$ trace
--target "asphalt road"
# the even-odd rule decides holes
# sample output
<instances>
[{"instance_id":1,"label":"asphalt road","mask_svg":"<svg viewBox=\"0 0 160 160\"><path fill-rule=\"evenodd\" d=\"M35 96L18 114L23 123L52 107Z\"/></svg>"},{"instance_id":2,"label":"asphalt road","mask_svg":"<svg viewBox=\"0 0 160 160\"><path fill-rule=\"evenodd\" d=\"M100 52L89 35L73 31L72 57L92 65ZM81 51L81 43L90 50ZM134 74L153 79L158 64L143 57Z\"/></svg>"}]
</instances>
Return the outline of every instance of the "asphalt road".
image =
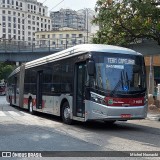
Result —
<instances>
[{"instance_id":1,"label":"asphalt road","mask_svg":"<svg viewBox=\"0 0 160 160\"><path fill-rule=\"evenodd\" d=\"M30 115L29 113L23 110L19 109L15 107L10 107L6 101L4 96L0 96L0 151L124 151L160 151L160 121L150 120L137 120L125 122L117 122L112 126L108 126L101 122L93 122L85 123L77 122L73 125L66 125L61 122L61 119L54 116L43 114ZM143 159L151 159L151 157L143 157ZM88 159L98 159L96 158L85 158ZM126 157L125 159L131 159ZM135 159L141 159L140 157ZM74 159L73 157L69 159ZM152 159L156 159L155 157Z\"/></svg>"}]
</instances>

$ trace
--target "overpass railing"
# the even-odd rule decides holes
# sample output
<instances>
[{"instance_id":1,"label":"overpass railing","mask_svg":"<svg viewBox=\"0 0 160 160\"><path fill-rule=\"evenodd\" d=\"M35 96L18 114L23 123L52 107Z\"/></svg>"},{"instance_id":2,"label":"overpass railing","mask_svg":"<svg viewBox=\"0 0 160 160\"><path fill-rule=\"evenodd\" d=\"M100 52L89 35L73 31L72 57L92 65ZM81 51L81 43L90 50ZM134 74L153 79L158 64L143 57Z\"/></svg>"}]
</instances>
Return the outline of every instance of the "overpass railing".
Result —
<instances>
[{"instance_id":1,"label":"overpass railing","mask_svg":"<svg viewBox=\"0 0 160 160\"><path fill-rule=\"evenodd\" d=\"M73 37L75 38L70 38L52 39L38 39L35 41L29 42L25 41L21 41L13 40L4 39L0 41L0 52L35 52L42 52L47 51L45 52L50 52L54 50L62 50L71 47L75 45L82 44L91 43L91 37Z\"/></svg>"}]
</instances>

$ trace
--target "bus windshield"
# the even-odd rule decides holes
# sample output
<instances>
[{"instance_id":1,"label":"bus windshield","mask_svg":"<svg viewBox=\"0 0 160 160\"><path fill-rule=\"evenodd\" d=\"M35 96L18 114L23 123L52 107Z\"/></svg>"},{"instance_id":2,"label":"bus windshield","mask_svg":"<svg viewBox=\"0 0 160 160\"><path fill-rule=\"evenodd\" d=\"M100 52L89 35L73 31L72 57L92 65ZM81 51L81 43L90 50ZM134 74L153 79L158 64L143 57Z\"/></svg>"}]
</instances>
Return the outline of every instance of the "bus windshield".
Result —
<instances>
[{"instance_id":1,"label":"bus windshield","mask_svg":"<svg viewBox=\"0 0 160 160\"><path fill-rule=\"evenodd\" d=\"M144 60L142 56L136 55L131 55L119 54L115 56L115 54L109 54L105 56L100 56L95 60L96 72L96 78L95 82L96 88L98 88L106 91L112 94L125 94L143 92L146 88L145 75L145 71Z\"/></svg>"}]
</instances>

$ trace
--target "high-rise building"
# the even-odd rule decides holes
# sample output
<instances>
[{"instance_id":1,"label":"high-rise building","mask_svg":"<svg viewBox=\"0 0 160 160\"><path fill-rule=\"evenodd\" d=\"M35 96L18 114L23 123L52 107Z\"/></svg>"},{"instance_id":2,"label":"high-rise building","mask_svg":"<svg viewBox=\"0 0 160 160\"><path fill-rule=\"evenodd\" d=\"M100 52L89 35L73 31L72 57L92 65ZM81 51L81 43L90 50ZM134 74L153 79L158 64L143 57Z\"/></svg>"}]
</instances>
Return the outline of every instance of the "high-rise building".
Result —
<instances>
[{"instance_id":1,"label":"high-rise building","mask_svg":"<svg viewBox=\"0 0 160 160\"><path fill-rule=\"evenodd\" d=\"M98 30L96 26L92 24L93 16L94 18L95 12L93 10L86 8L77 11L69 9L61 9L58 11L51 12L50 14L52 26L51 25L52 30L59 30L61 28L65 27L74 28L72 29L87 31L89 33L95 33L96 30Z\"/></svg>"},{"instance_id":2,"label":"high-rise building","mask_svg":"<svg viewBox=\"0 0 160 160\"><path fill-rule=\"evenodd\" d=\"M36 0L0 0L0 40L12 40L23 41L34 42L35 38L35 32L40 31L49 31L51 28L51 20L49 16L47 16L48 14L48 8L41 3Z\"/></svg>"}]
</instances>

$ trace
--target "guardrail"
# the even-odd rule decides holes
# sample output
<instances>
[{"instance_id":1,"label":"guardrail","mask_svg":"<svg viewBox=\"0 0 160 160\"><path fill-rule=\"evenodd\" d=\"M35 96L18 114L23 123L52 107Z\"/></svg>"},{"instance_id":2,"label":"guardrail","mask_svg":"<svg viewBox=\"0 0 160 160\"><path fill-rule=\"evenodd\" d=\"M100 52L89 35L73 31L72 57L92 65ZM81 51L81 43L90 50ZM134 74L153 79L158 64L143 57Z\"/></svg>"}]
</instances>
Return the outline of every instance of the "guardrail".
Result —
<instances>
[{"instance_id":1,"label":"guardrail","mask_svg":"<svg viewBox=\"0 0 160 160\"><path fill-rule=\"evenodd\" d=\"M49 52L56 49L62 50L73 46L75 45L82 44L91 43L91 37L73 37L75 38L70 38L52 39L37 39L36 41L28 42L24 41L20 41L4 39L0 41L0 52L23 52L27 51L34 52L43 51L47 51Z\"/></svg>"}]
</instances>

